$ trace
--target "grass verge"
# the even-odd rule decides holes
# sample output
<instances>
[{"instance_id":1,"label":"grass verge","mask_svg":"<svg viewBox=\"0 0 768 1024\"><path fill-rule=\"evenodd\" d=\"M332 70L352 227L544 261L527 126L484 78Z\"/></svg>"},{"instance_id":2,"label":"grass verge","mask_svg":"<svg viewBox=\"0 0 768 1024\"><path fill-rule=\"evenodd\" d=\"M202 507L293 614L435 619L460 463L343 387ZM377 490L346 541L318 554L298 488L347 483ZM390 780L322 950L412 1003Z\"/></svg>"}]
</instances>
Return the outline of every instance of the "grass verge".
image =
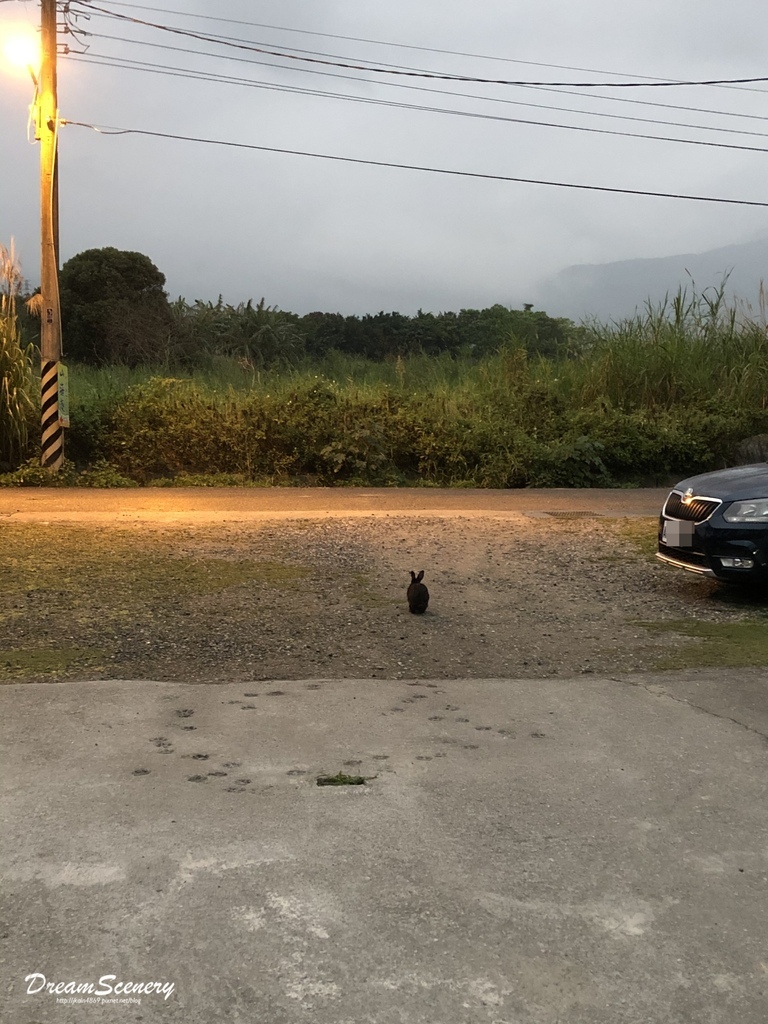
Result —
<instances>
[{"instance_id":1,"label":"grass verge","mask_svg":"<svg viewBox=\"0 0 768 1024\"><path fill-rule=\"evenodd\" d=\"M719 623L686 620L640 623L652 634L677 634L694 642L682 643L679 650L667 654L656 663L655 667L660 670L725 667L734 668L763 666L768 665L768 623L764 617L733 622Z\"/></svg>"},{"instance_id":2,"label":"grass verge","mask_svg":"<svg viewBox=\"0 0 768 1024\"><path fill-rule=\"evenodd\" d=\"M276 560L259 560L242 556L226 558L187 554L179 544L178 535L83 527L4 524L0 526L0 624L4 642L0 654L0 682L66 677L87 668L93 675L116 675L155 657L170 659L196 641L194 617L210 606L214 623L229 601L237 602L248 588L266 592L294 590L313 569ZM209 643L215 643L222 634L214 632Z\"/></svg>"}]
</instances>

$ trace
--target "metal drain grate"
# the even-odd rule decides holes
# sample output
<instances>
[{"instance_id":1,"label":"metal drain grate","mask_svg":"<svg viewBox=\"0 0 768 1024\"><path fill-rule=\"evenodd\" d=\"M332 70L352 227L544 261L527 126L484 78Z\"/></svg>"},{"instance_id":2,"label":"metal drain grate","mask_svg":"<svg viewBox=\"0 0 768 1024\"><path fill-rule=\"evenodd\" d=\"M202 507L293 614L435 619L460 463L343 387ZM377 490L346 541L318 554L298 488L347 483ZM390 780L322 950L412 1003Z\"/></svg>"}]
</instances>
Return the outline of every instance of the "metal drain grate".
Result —
<instances>
[{"instance_id":1,"label":"metal drain grate","mask_svg":"<svg viewBox=\"0 0 768 1024\"><path fill-rule=\"evenodd\" d=\"M549 511L545 512L546 515L557 518L598 518L603 514L587 511L556 510L558 511Z\"/></svg>"}]
</instances>

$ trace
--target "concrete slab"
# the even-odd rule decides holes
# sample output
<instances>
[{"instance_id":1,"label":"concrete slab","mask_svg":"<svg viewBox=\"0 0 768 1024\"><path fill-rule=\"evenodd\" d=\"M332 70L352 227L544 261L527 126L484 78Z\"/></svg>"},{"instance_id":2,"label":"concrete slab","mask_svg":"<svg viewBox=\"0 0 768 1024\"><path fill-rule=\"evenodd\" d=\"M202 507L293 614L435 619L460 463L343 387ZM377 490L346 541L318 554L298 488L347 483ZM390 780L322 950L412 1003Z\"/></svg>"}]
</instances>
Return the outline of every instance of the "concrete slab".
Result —
<instances>
[{"instance_id":1,"label":"concrete slab","mask_svg":"<svg viewBox=\"0 0 768 1024\"><path fill-rule=\"evenodd\" d=\"M672 1022L764 1024L768 1002L768 744L756 724L700 708L651 679L642 684L584 676L571 680L325 680L212 686L127 681L3 687L3 964L5 1019L16 1024L81 1024L85 1021L243 1022L337 1024L668 1024ZM367 777L364 786L319 787L316 777L339 772ZM144 992L114 988L156 982L174 990ZM702 675L702 689L711 695L719 677ZM67 982L94 987L91 994L66 991ZM112 997L140 1002L99 1005Z\"/></svg>"}]
</instances>

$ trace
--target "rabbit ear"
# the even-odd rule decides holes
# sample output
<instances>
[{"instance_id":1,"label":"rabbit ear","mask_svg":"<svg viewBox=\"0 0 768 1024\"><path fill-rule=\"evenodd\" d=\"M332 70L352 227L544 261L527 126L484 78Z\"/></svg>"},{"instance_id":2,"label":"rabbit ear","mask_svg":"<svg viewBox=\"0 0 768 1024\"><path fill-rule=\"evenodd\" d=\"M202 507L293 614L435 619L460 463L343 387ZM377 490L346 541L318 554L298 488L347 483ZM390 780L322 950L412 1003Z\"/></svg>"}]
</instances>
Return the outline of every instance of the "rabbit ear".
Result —
<instances>
[{"instance_id":1,"label":"rabbit ear","mask_svg":"<svg viewBox=\"0 0 768 1024\"><path fill-rule=\"evenodd\" d=\"M420 582L421 582L424 576L424 570L421 570L415 578L415 582L419 583Z\"/></svg>"},{"instance_id":2,"label":"rabbit ear","mask_svg":"<svg viewBox=\"0 0 768 1024\"><path fill-rule=\"evenodd\" d=\"M411 569L410 574L411 578L411 582L414 583L416 582L416 575Z\"/></svg>"}]
</instances>

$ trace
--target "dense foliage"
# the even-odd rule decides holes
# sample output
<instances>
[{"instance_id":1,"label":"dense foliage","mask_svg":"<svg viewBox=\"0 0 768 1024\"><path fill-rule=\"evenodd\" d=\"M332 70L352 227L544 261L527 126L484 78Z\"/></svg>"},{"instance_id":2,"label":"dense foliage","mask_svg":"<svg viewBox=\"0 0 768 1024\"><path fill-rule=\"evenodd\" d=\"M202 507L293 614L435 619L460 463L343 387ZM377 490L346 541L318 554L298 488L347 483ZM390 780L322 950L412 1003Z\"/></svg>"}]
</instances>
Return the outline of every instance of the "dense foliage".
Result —
<instances>
[{"instance_id":1,"label":"dense foliage","mask_svg":"<svg viewBox=\"0 0 768 1024\"><path fill-rule=\"evenodd\" d=\"M522 346L531 354L555 357L566 352L569 343L582 334L570 320L549 318L545 312L509 309L498 304L484 310L464 309L459 312L427 313L420 311L412 318L395 312L358 317L316 312L302 317L297 323L304 336L307 354L315 357L322 356L331 349L376 360L412 353L438 355L442 353L463 354L480 358L511 342Z\"/></svg>"},{"instance_id":2,"label":"dense foliage","mask_svg":"<svg viewBox=\"0 0 768 1024\"><path fill-rule=\"evenodd\" d=\"M163 360L172 324L164 287L165 277L145 254L108 247L81 252L66 262L60 271L60 294L64 351L68 359L96 365L118 363L132 365Z\"/></svg>"},{"instance_id":3,"label":"dense foliage","mask_svg":"<svg viewBox=\"0 0 768 1024\"><path fill-rule=\"evenodd\" d=\"M768 431L768 334L759 325L715 329L690 317L687 324L650 317L600 333L595 327L581 352L569 358L530 357L522 347L507 347L481 359L453 355L400 357L378 362L336 353L290 370L258 371L228 358L206 374L168 376L151 369L77 370L73 375L73 428L68 434L70 456L85 465L110 465L123 481L210 483L212 473L229 483L270 483L476 486L480 487L653 485L732 462L741 439Z\"/></svg>"},{"instance_id":4,"label":"dense foliage","mask_svg":"<svg viewBox=\"0 0 768 1024\"><path fill-rule=\"evenodd\" d=\"M66 435L66 452L73 465L58 479L71 482L77 465L90 485L229 482L508 487L537 486L613 486L655 484L732 463L743 438L768 431L768 337L765 314L745 316L723 303L722 289L677 298L620 323L581 326L539 312L502 307L408 317L394 312L358 317L316 312L302 317L257 303L166 302L162 276L144 256L94 249L67 274L69 329L82 331L64 340L71 358L81 344L81 364L71 366L71 428ZM95 263L112 290L110 300L88 296L85 269ZM7 483L32 483L50 479L30 466L3 480ZM98 324L108 340L98 353L83 331ZM33 444L18 434L13 463L34 455ZM148 316L116 325L127 304L136 303Z\"/></svg>"},{"instance_id":5,"label":"dense foliage","mask_svg":"<svg viewBox=\"0 0 768 1024\"><path fill-rule=\"evenodd\" d=\"M331 350L376 360L414 353L469 353L478 358L513 340L531 353L554 357L563 353L580 331L568 320L551 318L541 311L509 309L498 304L486 309L434 314L419 311L413 318L396 312L347 317L338 313L316 312L302 316L250 301L236 305L198 301L191 303L182 298L170 303L164 290L165 277L146 255L108 247L83 251L64 263L60 277L64 351L69 360L92 365L163 365L173 368L207 367L216 356L231 356L259 368L292 364L303 357L320 358Z\"/></svg>"}]
</instances>

